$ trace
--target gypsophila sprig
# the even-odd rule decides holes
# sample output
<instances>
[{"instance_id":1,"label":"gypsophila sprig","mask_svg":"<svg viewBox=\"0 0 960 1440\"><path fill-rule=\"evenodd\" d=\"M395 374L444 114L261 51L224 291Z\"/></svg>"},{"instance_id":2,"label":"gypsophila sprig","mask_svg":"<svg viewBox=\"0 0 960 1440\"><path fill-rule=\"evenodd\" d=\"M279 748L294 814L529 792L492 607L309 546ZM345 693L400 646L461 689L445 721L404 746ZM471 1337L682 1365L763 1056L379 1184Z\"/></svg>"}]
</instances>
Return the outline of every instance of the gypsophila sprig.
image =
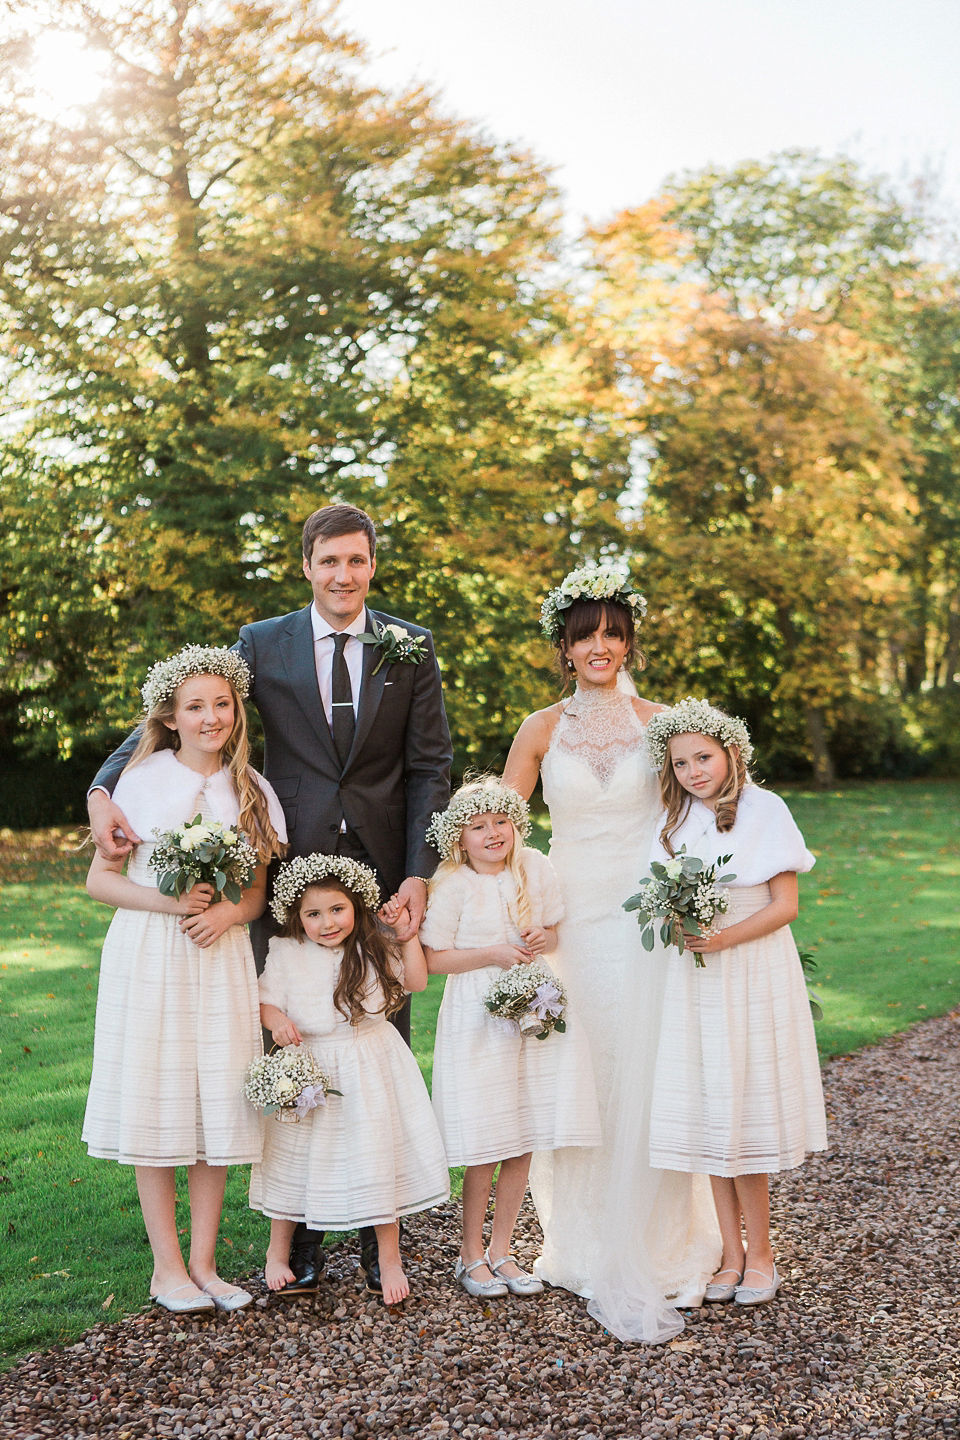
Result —
<instances>
[{"instance_id":1,"label":"gypsophila sprig","mask_svg":"<svg viewBox=\"0 0 960 1440\"><path fill-rule=\"evenodd\" d=\"M252 1061L247 1068L243 1092L248 1101L266 1116L276 1114L279 1119L299 1121L309 1110L325 1104L327 1095L341 1095L340 1091L333 1089L329 1077L319 1066L309 1049L304 1044L275 1050Z\"/></svg>"},{"instance_id":2,"label":"gypsophila sprig","mask_svg":"<svg viewBox=\"0 0 960 1440\"><path fill-rule=\"evenodd\" d=\"M280 866L274 883L271 910L278 922L282 924L308 887L322 883L324 879L334 878L362 900L369 909L376 911L380 904L380 890L374 873L365 865L348 857L315 853L307 856L300 856Z\"/></svg>"},{"instance_id":3,"label":"gypsophila sprig","mask_svg":"<svg viewBox=\"0 0 960 1440\"><path fill-rule=\"evenodd\" d=\"M484 1005L492 1015L525 1037L531 1036L543 1040L553 1031L565 1033L566 992L553 972L543 962L535 961L527 965L516 965L501 973L489 987L484 997Z\"/></svg>"},{"instance_id":4,"label":"gypsophila sprig","mask_svg":"<svg viewBox=\"0 0 960 1440\"><path fill-rule=\"evenodd\" d=\"M705 699L688 698L653 716L647 726L645 740L648 757L653 768L659 772L666 761L670 739L682 734L702 734L710 736L724 746L737 745L745 765L749 764L753 751L748 728L743 720L729 715L713 706Z\"/></svg>"},{"instance_id":5,"label":"gypsophila sprig","mask_svg":"<svg viewBox=\"0 0 960 1440\"><path fill-rule=\"evenodd\" d=\"M660 939L665 946L675 945L682 954L686 948L684 934L705 938L717 933L716 917L729 909L729 894L721 886L736 878L735 872L717 876L717 871L732 859L731 855L722 856L711 866L705 867L698 857L686 853L684 845L674 857L664 862L651 862L651 875L640 881L641 891L622 903L625 910L636 911L642 929L641 942L645 950L653 950L655 921L660 920ZM696 967L705 968L702 954L694 950Z\"/></svg>"},{"instance_id":6,"label":"gypsophila sprig","mask_svg":"<svg viewBox=\"0 0 960 1440\"><path fill-rule=\"evenodd\" d=\"M224 898L235 904L242 899L242 891L252 884L258 863L257 853L242 834L218 821L206 820L198 813L193 820L166 832L153 831L158 838L148 858L149 865L159 873L158 887L161 893L179 898L198 882L214 886L213 904Z\"/></svg>"},{"instance_id":7,"label":"gypsophila sprig","mask_svg":"<svg viewBox=\"0 0 960 1440\"><path fill-rule=\"evenodd\" d=\"M564 627L563 614L576 599L607 601L624 605L629 608L636 624L646 613L646 599L634 589L628 577L613 566L582 566L566 576L559 586L549 592L541 607L540 623L544 635L554 645L559 643Z\"/></svg>"},{"instance_id":8,"label":"gypsophila sprig","mask_svg":"<svg viewBox=\"0 0 960 1440\"><path fill-rule=\"evenodd\" d=\"M229 680L242 700L246 700L249 694L251 677L249 667L239 654L228 648L188 644L175 654L151 666L141 691L145 711L149 714L157 705L171 696L181 684L192 675L201 674L217 675Z\"/></svg>"},{"instance_id":9,"label":"gypsophila sprig","mask_svg":"<svg viewBox=\"0 0 960 1440\"><path fill-rule=\"evenodd\" d=\"M526 839L532 827L528 805L516 791L498 781L489 781L475 788L457 792L445 812L434 812L426 831L426 838L446 861L452 858L455 844L459 841L463 827L478 814L506 814L516 827L521 839Z\"/></svg>"}]
</instances>

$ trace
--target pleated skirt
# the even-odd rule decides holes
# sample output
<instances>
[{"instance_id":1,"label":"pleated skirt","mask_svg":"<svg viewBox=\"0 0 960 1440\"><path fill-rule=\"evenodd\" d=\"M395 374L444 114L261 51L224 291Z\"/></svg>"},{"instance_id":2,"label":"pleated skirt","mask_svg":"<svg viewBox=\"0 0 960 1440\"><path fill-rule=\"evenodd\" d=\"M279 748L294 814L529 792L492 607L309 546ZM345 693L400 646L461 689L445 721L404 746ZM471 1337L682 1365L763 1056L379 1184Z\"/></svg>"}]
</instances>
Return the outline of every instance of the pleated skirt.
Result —
<instances>
[{"instance_id":1,"label":"pleated skirt","mask_svg":"<svg viewBox=\"0 0 960 1440\"><path fill-rule=\"evenodd\" d=\"M250 1206L272 1218L306 1222L311 1228L342 1230L387 1223L446 1201L449 1197L449 1175L441 1138L418 1064L392 1025L381 1016L372 1016L358 1026L338 1025L334 1033L302 1037L340 1095L332 1095L298 1122L281 1121L272 1116L264 1121L263 1161L251 1169Z\"/></svg>"},{"instance_id":2,"label":"pleated skirt","mask_svg":"<svg viewBox=\"0 0 960 1440\"><path fill-rule=\"evenodd\" d=\"M483 997L502 970L495 966L447 976L436 1032L433 1077L433 1103L450 1165L488 1164L532 1151L551 1151L565 1146L597 1146L601 1137L593 1069L586 1034L573 1008L568 1009L565 1033L552 1032L545 1040L522 1036L486 1011Z\"/></svg>"},{"instance_id":3,"label":"pleated skirt","mask_svg":"<svg viewBox=\"0 0 960 1440\"><path fill-rule=\"evenodd\" d=\"M692 954L671 949L653 1093L650 1133L650 1163L657 1168L731 1177L793 1169L811 1152L826 1149L826 1122L814 1028L802 968L789 926L761 939L704 956L705 968L697 968ZM769 885L731 889L731 907L721 924L727 929L770 903Z\"/></svg>"},{"instance_id":4,"label":"pleated skirt","mask_svg":"<svg viewBox=\"0 0 960 1440\"><path fill-rule=\"evenodd\" d=\"M201 950L181 932L177 915L119 909L115 914L103 946L97 1003L93 1068L82 1134L90 1155L142 1166L194 1165L200 1159L212 1165L245 1164L261 1158L261 1117L241 1095L245 1072L250 1061L262 1052L256 971L246 927L233 925L213 946Z\"/></svg>"}]
</instances>

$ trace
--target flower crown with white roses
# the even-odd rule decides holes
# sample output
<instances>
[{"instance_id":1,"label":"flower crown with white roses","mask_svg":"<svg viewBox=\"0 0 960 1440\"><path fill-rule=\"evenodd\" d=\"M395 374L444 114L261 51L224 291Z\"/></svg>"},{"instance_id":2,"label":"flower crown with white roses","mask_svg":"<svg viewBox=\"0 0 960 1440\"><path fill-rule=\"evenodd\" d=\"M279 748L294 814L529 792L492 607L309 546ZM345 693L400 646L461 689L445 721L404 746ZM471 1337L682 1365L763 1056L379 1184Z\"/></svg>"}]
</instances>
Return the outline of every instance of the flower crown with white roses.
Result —
<instances>
[{"instance_id":1,"label":"flower crown with white roses","mask_svg":"<svg viewBox=\"0 0 960 1440\"><path fill-rule=\"evenodd\" d=\"M646 728L646 748L650 762L655 770L661 771L667 759L669 743L672 738L684 734L700 734L712 737L725 747L736 746L746 766L754 753L747 724L740 718L728 715L702 698L688 697L681 702L653 716Z\"/></svg>"},{"instance_id":2,"label":"flower crown with white roses","mask_svg":"<svg viewBox=\"0 0 960 1440\"><path fill-rule=\"evenodd\" d=\"M151 666L141 690L144 709L148 714L164 701L174 694L181 684L193 675L210 674L225 678L231 683L242 701L249 696L251 673L246 663L239 654L227 648L193 644L185 646L175 654Z\"/></svg>"},{"instance_id":3,"label":"flower crown with white roses","mask_svg":"<svg viewBox=\"0 0 960 1440\"><path fill-rule=\"evenodd\" d=\"M540 621L543 633L554 646L560 643L564 627L564 613L575 600L602 601L624 605L631 611L635 623L646 614L647 604L643 595L633 589L631 582L621 571L610 566L595 566L587 565L570 572L557 588L551 590L542 603Z\"/></svg>"},{"instance_id":4,"label":"flower crown with white roses","mask_svg":"<svg viewBox=\"0 0 960 1440\"><path fill-rule=\"evenodd\" d=\"M279 867L273 886L271 909L278 923L283 924L292 909L311 885L321 885L325 879L335 879L373 911L378 910L380 903L380 890L374 873L365 865L348 857L318 853L299 856Z\"/></svg>"},{"instance_id":5,"label":"flower crown with white roses","mask_svg":"<svg viewBox=\"0 0 960 1440\"><path fill-rule=\"evenodd\" d=\"M489 780L475 787L468 786L456 794L445 812L435 812L426 830L426 838L436 849L444 860L452 859L463 828L478 814L506 814L516 828L522 840L527 838L532 828L528 805L516 791L495 780Z\"/></svg>"}]
</instances>

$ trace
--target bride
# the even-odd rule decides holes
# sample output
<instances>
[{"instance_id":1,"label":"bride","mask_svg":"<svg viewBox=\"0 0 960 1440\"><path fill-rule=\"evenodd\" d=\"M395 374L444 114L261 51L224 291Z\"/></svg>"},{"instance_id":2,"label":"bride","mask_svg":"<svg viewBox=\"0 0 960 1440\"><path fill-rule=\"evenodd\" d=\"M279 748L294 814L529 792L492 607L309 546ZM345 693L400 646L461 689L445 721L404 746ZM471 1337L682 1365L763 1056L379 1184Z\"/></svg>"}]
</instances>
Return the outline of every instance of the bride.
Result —
<instances>
[{"instance_id":1,"label":"bride","mask_svg":"<svg viewBox=\"0 0 960 1440\"><path fill-rule=\"evenodd\" d=\"M652 1170L648 1162L649 1107L666 969L659 951L643 952L636 921L621 905L636 889L645 866L660 801L658 781L645 759L644 726L661 707L639 697L628 675L635 653L634 627L646 604L619 572L604 567L573 571L544 601L541 620L566 679L576 681L573 695L527 717L517 732L503 780L529 799L540 776L552 824L551 857L564 893L565 914L554 964L590 1036L604 1136L601 1148L571 1148L534 1156L530 1184L545 1238L536 1269L542 1279L591 1299L590 1312L621 1339L667 1340L684 1326L674 1307L699 1304L719 1256L719 1237L707 1178Z\"/></svg>"}]
</instances>

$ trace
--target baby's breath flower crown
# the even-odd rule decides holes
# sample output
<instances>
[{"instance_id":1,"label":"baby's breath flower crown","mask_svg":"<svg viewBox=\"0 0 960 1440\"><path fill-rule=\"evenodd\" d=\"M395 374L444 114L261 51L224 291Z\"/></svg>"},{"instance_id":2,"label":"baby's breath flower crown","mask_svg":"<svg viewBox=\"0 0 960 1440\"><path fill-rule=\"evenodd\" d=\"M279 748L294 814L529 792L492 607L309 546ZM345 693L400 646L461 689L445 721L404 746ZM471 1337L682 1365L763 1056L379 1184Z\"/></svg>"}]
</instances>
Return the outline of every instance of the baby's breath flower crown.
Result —
<instances>
[{"instance_id":1,"label":"baby's breath flower crown","mask_svg":"<svg viewBox=\"0 0 960 1440\"><path fill-rule=\"evenodd\" d=\"M280 866L274 882L271 909L278 923L282 924L309 886L322 884L325 879L335 879L360 899L371 910L376 911L380 904L380 890L373 872L365 865L348 857L315 853L307 856L300 856Z\"/></svg>"},{"instance_id":2,"label":"baby's breath flower crown","mask_svg":"<svg viewBox=\"0 0 960 1440\"><path fill-rule=\"evenodd\" d=\"M631 610L635 624L645 615L647 607L645 598L633 589L631 582L621 571L610 566L594 566L588 565L577 569L568 574L557 588L550 591L542 604L540 620L543 633L552 644L557 645L560 641L564 627L563 614L576 599L621 603Z\"/></svg>"},{"instance_id":3,"label":"baby's breath flower crown","mask_svg":"<svg viewBox=\"0 0 960 1440\"><path fill-rule=\"evenodd\" d=\"M444 812L435 812L426 831L426 838L445 860L453 859L454 846L459 840L462 829L475 816L483 814L506 814L516 827L521 839L526 839L532 829L528 805L516 791L498 781L490 781L475 789L467 789L458 793Z\"/></svg>"},{"instance_id":4,"label":"baby's breath flower crown","mask_svg":"<svg viewBox=\"0 0 960 1440\"><path fill-rule=\"evenodd\" d=\"M737 746L745 765L749 764L753 751L748 728L742 719L730 716L713 706L705 699L688 698L653 716L646 728L646 747L652 767L660 772L666 760L669 743L673 737L688 733L709 735L724 746Z\"/></svg>"},{"instance_id":5,"label":"baby's breath flower crown","mask_svg":"<svg viewBox=\"0 0 960 1440\"><path fill-rule=\"evenodd\" d=\"M230 681L242 701L247 699L250 687L250 670L240 655L224 647L188 645L175 654L151 666L141 691L145 711L149 714L156 706L173 695L177 688L193 675L202 674L218 675Z\"/></svg>"}]
</instances>

